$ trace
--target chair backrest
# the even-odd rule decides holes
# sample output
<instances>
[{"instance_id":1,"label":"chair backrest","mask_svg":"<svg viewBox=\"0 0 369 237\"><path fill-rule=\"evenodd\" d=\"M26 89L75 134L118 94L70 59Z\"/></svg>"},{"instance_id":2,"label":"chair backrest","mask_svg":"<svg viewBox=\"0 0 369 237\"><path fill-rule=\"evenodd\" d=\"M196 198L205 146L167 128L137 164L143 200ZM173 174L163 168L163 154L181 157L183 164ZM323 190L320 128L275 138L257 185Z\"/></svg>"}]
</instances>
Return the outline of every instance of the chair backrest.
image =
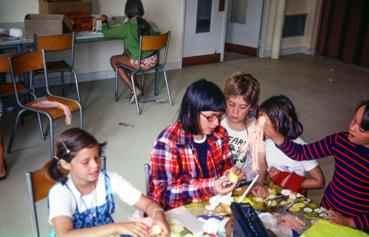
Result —
<instances>
[{"instance_id":1,"label":"chair backrest","mask_svg":"<svg viewBox=\"0 0 369 237\"><path fill-rule=\"evenodd\" d=\"M48 193L51 188L55 183L55 181L51 179L45 174L44 170L41 169L34 172L27 172L26 174L27 190L31 213L31 214L33 233L38 237L40 236L39 223L38 224L37 210L36 203L48 197Z\"/></svg>"},{"instance_id":2,"label":"chair backrest","mask_svg":"<svg viewBox=\"0 0 369 237\"><path fill-rule=\"evenodd\" d=\"M150 176L151 168L149 164L144 164L145 176L145 185L146 195L148 195L149 189L149 180Z\"/></svg>"},{"instance_id":3,"label":"chair backrest","mask_svg":"<svg viewBox=\"0 0 369 237\"><path fill-rule=\"evenodd\" d=\"M147 51L156 51L159 53L160 49L164 49L163 65L164 64L166 63L168 48L169 48L170 36L171 32L169 30L168 32L158 35L144 35L140 37L140 52ZM141 57L141 52L140 55Z\"/></svg>"},{"instance_id":4,"label":"chair backrest","mask_svg":"<svg viewBox=\"0 0 369 237\"><path fill-rule=\"evenodd\" d=\"M75 35L73 31L72 33L58 35L40 36L34 34L35 50L39 50L43 49L46 51L58 51L71 50L70 62L72 66L74 62Z\"/></svg>"},{"instance_id":5,"label":"chair backrest","mask_svg":"<svg viewBox=\"0 0 369 237\"><path fill-rule=\"evenodd\" d=\"M2 54L4 55L0 55L0 73L10 73L9 61L8 60L9 57L13 56L13 54ZM0 86L0 97L12 95L14 95L14 91L12 83L1 83ZM22 86L19 82L17 85L17 90L21 92L25 92L26 90L26 89L23 84Z\"/></svg>"},{"instance_id":6,"label":"chair backrest","mask_svg":"<svg viewBox=\"0 0 369 237\"><path fill-rule=\"evenodd\" d=\"M43 70L44 74L46 89L47 93L50 95L48 80L47 75L47 69L45 65L45 53L43 49L35 52L29 52L9 57L9 64L11 75L14 91L16 97L17 103L21 108L23 105L19 98L20 93L17 88L17 82L20 75L24 74L29 73L29 77L25 77L29 80L29 87L32 92L33 90L33 83L32 76L34 71Z\"/></svg>"},{"instance_id":7,"label":"chair backrest","mask_svg":"<svg viewBox=\"0 0 369 237\"><path fill-rule=\"evenodd\" d=\"M12 55L9 54L2 54L4 55L0 55L0 73L9 73L10 71L8 58Z\"/></svg>"}]
</instances>

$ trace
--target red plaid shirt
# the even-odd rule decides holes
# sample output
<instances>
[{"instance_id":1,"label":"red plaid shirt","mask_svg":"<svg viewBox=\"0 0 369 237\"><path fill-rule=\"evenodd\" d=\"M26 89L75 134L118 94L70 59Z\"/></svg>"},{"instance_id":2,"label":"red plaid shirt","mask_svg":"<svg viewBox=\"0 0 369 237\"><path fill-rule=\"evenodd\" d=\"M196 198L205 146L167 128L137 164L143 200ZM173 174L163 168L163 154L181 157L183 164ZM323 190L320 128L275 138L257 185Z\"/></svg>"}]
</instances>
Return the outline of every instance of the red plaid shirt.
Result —
<instances>
[{"instance_id":1,"label":"red plaid shirt","mask_svg":"<svg viewBox=\"0 0 369 237\"><path fill-rule=\"evenodd\" d=\"M204 178L193 140L192 134L186 133L182 128L178 121L167 128L159 135L151 153L150 163L151 167L151 172L149 188L149 195L154 200L160 203L163 208L167 210L175 207L182 206L188 203L204 201L215 194L214 184L214 180L222 176L225 171L232 167L230 158L231 154L229 149L228 136L224 128L220 126L211 134L207 136L207 142L209 146L206 160L209 178Z\"/></svg>"}]
</instances>

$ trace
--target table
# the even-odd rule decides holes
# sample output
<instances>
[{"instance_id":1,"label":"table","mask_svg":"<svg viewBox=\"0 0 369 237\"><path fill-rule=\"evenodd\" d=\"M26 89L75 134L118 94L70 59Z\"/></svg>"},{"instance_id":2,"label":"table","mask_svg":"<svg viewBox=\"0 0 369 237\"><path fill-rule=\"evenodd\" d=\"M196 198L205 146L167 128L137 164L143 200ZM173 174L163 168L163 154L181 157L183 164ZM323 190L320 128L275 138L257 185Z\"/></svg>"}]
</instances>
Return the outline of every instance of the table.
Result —
<instances>
[{"instance_id":1,"label":"table","mask_svg":"<svg viewBox=\"0 0 369 237\"><path fill-rule=\"evenodd\" d=\"M319 205L308 198L297 194L289 190L283 189L269 182L267 185L269 193L269 196L265 199L255 197L250 195L241 202L244 203L250 203L254 208L256 210L260 212L273 213L279 213L282 207L289 207L287 212L280 214L289 214L292 216L297 217L305 223L302 231L306 230L323 217L322 209ZM192 203L185 206L187 210L197 217L204 214L209 214L209 211L205 207L209 204L208 200L204 202L196 203ZM187 229L181 228L178 223L172 222L172 237L181 236L192 236ZM229 206L222 205L216 208L211 215L220 216L231 217L231 211ZM237 202L240 197L234 195L233 200ZM228 234L224 233L224 235L228 236L232 230L228 230Z\"/></svg>"}]
</instances>

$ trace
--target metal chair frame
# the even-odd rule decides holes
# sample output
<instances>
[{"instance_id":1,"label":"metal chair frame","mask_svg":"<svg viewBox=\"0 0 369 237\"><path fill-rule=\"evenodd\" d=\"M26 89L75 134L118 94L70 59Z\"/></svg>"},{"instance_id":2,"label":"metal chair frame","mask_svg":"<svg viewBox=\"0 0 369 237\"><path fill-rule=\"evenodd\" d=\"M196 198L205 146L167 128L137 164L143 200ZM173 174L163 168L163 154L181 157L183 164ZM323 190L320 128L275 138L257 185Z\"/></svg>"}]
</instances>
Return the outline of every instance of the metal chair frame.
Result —
<instances>
[{"instance_id":1,"label":"metal chair frame","mask_svg":"<svg viewBox=\"0 0 369 237\"><path fill-rule=\"evenodd\" d=\"M64 60L58 61L52 61L46 62L47 67L49 68L48 73L59 72L61 73L61 80L62 96L65 97L64 88L64 72L70 72L73 74L75 86L76 87L77 99L81 103L77 74L74 68L75 48L75 32L59 35L42 36L38 36L34 33L35 51L43 49L47 52L53 52L71 50L69 61L71 62L69 63Z\"/></svg>"},{"instance_id":2,"label":"metal chair frame","mask_svg":"<svg viewBox=\"0 0 369 237\"><path fill-rule=\"evenodd\" d=\"M134 79L136 75L140 74L142 75L141 80L142 87L143 89L144 77L144 73L155 71L154 84L154 95L157 95L157 75L159 71L163 72L169 102L171 106L173 105L171 95L167 78L166 67L166 63L169 45L170 39L170 30L169 32L158 35L146 35L140 36L139 49L139 55L138 62L141 62L142 58L142 52L147 51L154 51L158 56L158 60L157 64L153 67L148 69L140 69L140 63L138 63L137 68L131 67L130 65L122 64L117 64L115 71L115 101L118 101L118 72L119 68L123 68L129 73L134 94L135 101L137 113L140 115L141 111L137 97L137 94L135 86L135 81ZM163 63L160 63L160 50L164 49Z\"/></svg>"},{"instance_id":3,"label":"metal chair frame","mask_svg":"<svg viewBox=\"0 0 369 237\"><path fill-rule=\"evenodd\" d=\"M42 141L43 139L44 141L49 129L50 139L50 149L51 159L54 155L54 140L53 123L53 119L49 112L44 110L37 109L30 106L21 102L16 84L17 80L21 74L28 73L30 74L29 80L30 84L29 93L33 97L34 101L37 101L37 97L35 93L32 81L33 81L33 71L39 70L43 70L45 79L45 87L48 98L57 99L64 101L68 101L77 104L79 110L80 120L80 128L83 128L83 123L82 106L78 101L71 99L54 95L50 92L47 74L47 68L45 62L45 51L41 50L36 52L26 53L14 56L9 58L9 64L16 102L20 109L17 114L8 146L7 152L10 153L12 146L17 126L19 122L20 118L24 112L28 111L36 113L38 117L38 122L41 134ZM44 115L48 120L47 128L44 134L43 130L40 115Z\"/></svg>"},{"instance_id":4,"label":"metal chair frame","mask_svg":"<svg viewBox=\"0 0 369 237\"><path fill-rule=\"evenodd\" d=\"M146 195L148 195L149 191L149 181L151 169L150 164L146 164L148 163L144 164L145 178L145 185Z\"/></svg>"}]
</instances>

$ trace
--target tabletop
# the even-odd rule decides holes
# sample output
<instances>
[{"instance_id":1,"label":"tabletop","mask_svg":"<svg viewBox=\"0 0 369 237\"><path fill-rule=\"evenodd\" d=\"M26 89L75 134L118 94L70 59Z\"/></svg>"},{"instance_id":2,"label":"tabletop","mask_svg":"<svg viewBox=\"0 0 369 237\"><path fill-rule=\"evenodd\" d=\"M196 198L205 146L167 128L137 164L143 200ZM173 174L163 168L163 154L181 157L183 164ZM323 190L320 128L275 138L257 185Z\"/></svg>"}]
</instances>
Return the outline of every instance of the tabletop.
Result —
<instances>
[{"instance_id":1,"label":"tabletop","mask_svg":"<svg viewBox=\"0 0 369 237\"><path fill-rule=\"evenodd\" d=\"M320 207L317 203L302 195L286 189L283 189L269 182L267 185L269 193L268 197L264 199L256 197L250 194L240 202L243 203L249 203L259 214L266 214L276 216L281 219L282 218L291 217L304 223L303 224L299 232L302 233L318 221L323 218L324 209ZM232 219L232 213L229 205L221 204L214 209L209 211L209 201L197 203L192 203L185 206L188 211L198 218L205 215L209 216L222 217L225 224ZM181 236L192 236L188 230L180 225L176 220L170 220L172 228L172 237ZM232 224L226 224L226 227L222 233L218 233L217 236L231 236L232 229L228 229ZM238 202L240 197L241 196L233 196L233 201ZM287 231L285 230L277 230L275 234L276 236L280 236L279 231ZM264 222L266 218L262 217Z\"/></svg>"}]
</instances>

